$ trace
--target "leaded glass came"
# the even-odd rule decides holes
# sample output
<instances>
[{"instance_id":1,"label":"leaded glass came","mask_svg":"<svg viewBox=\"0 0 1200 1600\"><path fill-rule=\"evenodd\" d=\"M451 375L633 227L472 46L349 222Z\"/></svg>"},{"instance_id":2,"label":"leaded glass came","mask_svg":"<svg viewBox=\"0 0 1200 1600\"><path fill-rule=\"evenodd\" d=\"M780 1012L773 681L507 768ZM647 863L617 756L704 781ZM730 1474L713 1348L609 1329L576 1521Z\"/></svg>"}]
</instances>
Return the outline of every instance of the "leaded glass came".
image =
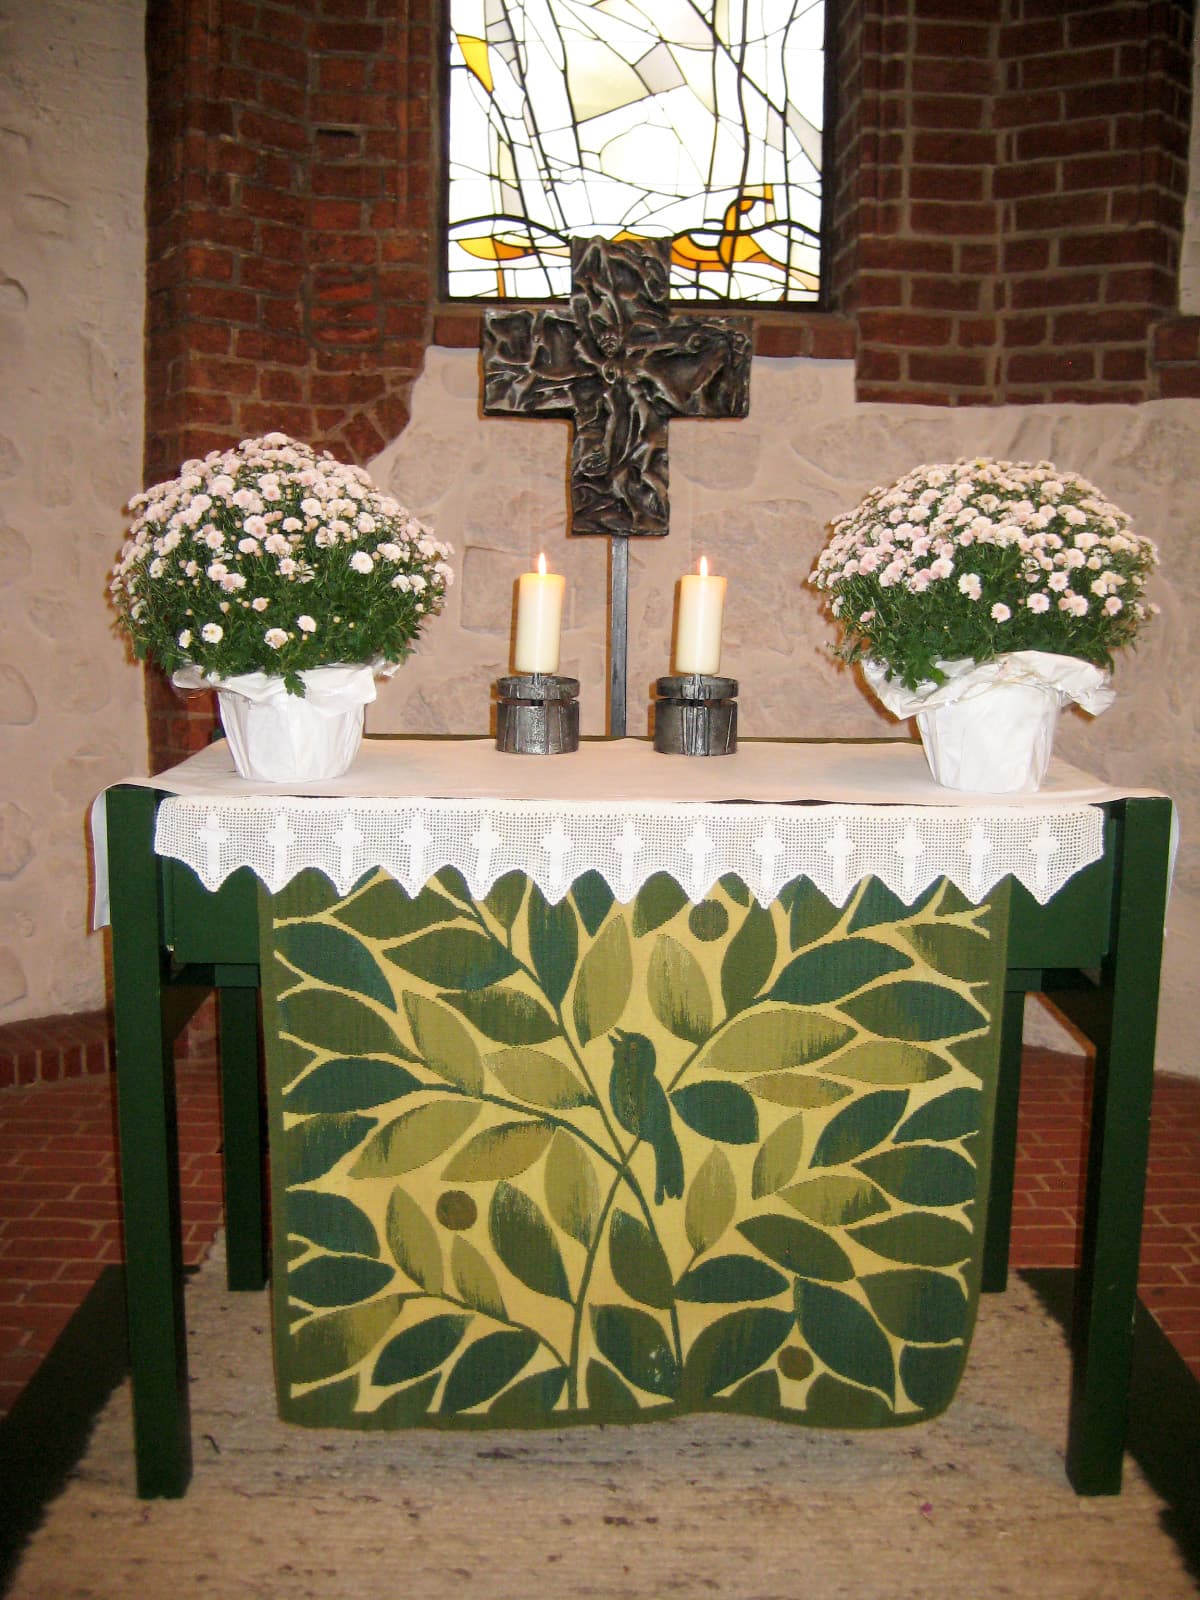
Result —
<instances>
[{"instance_id":1,"label":"leaded glass came","mask_svg":"<svg viewBox=\"0 0 1200 1600\"><path fill-rule=\"evenodd\" d=\"M671 238L671 293L676 300L813 303L819 295L825 0L450 0L450 59L447 280L453 298L546 299L570 294L570 237Z\"/></svg>"}]
</instances>

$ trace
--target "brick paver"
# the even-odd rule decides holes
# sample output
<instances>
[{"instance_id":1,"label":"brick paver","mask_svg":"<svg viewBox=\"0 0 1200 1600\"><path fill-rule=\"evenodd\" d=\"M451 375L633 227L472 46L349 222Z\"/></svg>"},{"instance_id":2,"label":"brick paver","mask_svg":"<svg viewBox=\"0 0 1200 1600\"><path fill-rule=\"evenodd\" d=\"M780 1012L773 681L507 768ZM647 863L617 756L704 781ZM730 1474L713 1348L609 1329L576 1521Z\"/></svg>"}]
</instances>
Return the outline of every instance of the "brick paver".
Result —
<instances>
[{"instance_id":1,"label":"brick paver","mask_svg":"<svg viewBox=\"0 0 1200 1600\"><path fill-rule=\"evenodd\" d=\"M0 1415L8 1410L105 1264L121 1260L112 1077L105 1073L0 1089ZM1200 1080L1158 1076L1155 1086L1140 1285L1143 1301L1200 1379ZM1024 1060L1011 1258L1013 1267L1071 1266L1077 1259L1080 1194L1085 1157L1086 1067L1078 1057L1029 1049ZM203 1261L221 1221L220 1115L216 1066L211 1057L199 1054L178 1068L182 1212L186 1263Z\"/></svg>"}]
</instances>

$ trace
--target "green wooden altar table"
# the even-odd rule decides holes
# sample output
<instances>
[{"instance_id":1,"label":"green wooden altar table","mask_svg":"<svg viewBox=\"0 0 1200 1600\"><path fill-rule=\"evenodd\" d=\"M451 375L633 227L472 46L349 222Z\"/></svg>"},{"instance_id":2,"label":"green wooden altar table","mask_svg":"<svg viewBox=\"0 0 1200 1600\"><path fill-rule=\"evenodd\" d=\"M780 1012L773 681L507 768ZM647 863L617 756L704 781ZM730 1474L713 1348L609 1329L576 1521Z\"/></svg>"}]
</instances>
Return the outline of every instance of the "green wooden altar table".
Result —
<instances>
[{"instance_id":1,"label":"green wooden altar table","mask_svg":"<svg viewBox=\"0 0 1200 1600\"><path fill-rule=\"evenodd\" d=\"M948 1404L966 1358L978 1291L1005 1284L1024 992L1046 990L1097 1043L1067 1471L1081 1494L1120 1488L1171 807L1161 796L1119 794L1063 768L1044 794L987 803L933 789L912 746L762 745L725 763L656 758L630 740L546 763L458 745L451 782L437 765L445 741L373 741L356 771L306 798L226 780L220 747L148 785L125 784L107 793L119 1095L139 1493L182 1494L190 1472L170 1041L207 989L219 990L230 1286L260 1288L265 1278L258 1037L262 986L271 1173L277 1387L283 1418L317 1425L479 1427L645 1419L710 1408L845 1428L916 1423ZM688 792L669 804L637 787L661 782ZM656 848L670 870L645 870Z\"/></svg>"}]
</instances>

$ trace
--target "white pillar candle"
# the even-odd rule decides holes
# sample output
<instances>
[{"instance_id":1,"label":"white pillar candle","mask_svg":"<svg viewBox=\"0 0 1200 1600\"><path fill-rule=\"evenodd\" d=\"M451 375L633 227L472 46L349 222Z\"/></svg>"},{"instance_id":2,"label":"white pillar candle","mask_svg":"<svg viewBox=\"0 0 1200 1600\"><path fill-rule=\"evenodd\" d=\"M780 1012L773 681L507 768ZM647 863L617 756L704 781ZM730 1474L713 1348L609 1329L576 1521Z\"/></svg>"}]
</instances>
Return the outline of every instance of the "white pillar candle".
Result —
<instances>
[{"instance_id":1,"label":"white pillar candle","mask_svg":"<svg viewBox=\"0 0 1200 1600\"><path fill-rule=\"evenodd\" d=\"M547 573L545 553L538 556L538 571L520 575L518 587L516 633L514 649L514 670L518 673L555 674L559 663L561 619L565 582L565 576Z\"/></svg>"},{"instance_id":2,"label":"white pillar candle","mask_svg":"<svg viewBox=\"0 0 1200 1600\"><path fill-rule=\"evenodd\" d=\"M720 667L722 618L727 579L709 574L706 558L701 557L698 574L689 574L681 577L674 661L675 674L716 674Z\"/></svg>"}]
</instances>

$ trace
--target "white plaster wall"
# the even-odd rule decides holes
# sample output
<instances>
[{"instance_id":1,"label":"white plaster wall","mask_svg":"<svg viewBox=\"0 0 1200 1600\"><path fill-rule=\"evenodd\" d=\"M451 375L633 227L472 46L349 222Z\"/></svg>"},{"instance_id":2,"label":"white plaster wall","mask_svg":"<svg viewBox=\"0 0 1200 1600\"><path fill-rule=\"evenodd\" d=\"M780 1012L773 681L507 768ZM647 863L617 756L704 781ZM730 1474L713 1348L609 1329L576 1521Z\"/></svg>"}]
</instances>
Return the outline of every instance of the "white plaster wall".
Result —
<instances>
[{"instance_id":1,"label":"white plaster wall","mask_svg":"<svg viewBox=\"0 0 1200 1600\"><path fill-rule=\"evenodd\" d=\"M103 940L88 937L86 807L103 785L146 765L142 681L110 634L104 578L122 538L122 504L141 483L145 129L144 0L3 0L0 4L0 822L0 1023L99 1006L105 993Z\"/></svg>"},{"instance_id":2,"label":"white plaster wall","mask_svg":"<svg viewBox=\"0 0 1200 1600\"><path fill-rule=\"evenodd\" d=\"M1054 462L1094 480L1161 548L1163 570L1152 591L1164 612L1117 668L1118 703L1099 720L1068 714L1060 725L1058 751L1077 764L1109 779L1160 786L1179 800L1183 823L1169 983L1181 1026L1165 1026L1160 1065L1195 1072L1182 1011L1197 999L1191 970L1199 927L1190 908L1200 902L1200 777L1194 599L1200 587L1200 403L1178 400L1140 406L932 408L856 404L851 363L759 359L753 366L750 413L745 421L675 423L670 436L672 531L666 539L636 541L630 557L630 733L645 733L652 680L668 670L675 582L704 553L729 582L722 668L740 681L739 720L745 735L853 736L884 733L895 725L829 652L832 634L805 580L832 516L855 505L867 490L923 462L976 454ZM386 687L368 722L373 731L486 731L491 683L508 668L512 583L544 547L552 568L569 575L561 671L580 679L583 731L602 732L605 685L605 541L565 536L567 424L480 417L478 356L473 352L431 349L416 391L409 429L372 465L376 476L455 545L459 581L410 662Z\"/></svg>"}]
</instances>

